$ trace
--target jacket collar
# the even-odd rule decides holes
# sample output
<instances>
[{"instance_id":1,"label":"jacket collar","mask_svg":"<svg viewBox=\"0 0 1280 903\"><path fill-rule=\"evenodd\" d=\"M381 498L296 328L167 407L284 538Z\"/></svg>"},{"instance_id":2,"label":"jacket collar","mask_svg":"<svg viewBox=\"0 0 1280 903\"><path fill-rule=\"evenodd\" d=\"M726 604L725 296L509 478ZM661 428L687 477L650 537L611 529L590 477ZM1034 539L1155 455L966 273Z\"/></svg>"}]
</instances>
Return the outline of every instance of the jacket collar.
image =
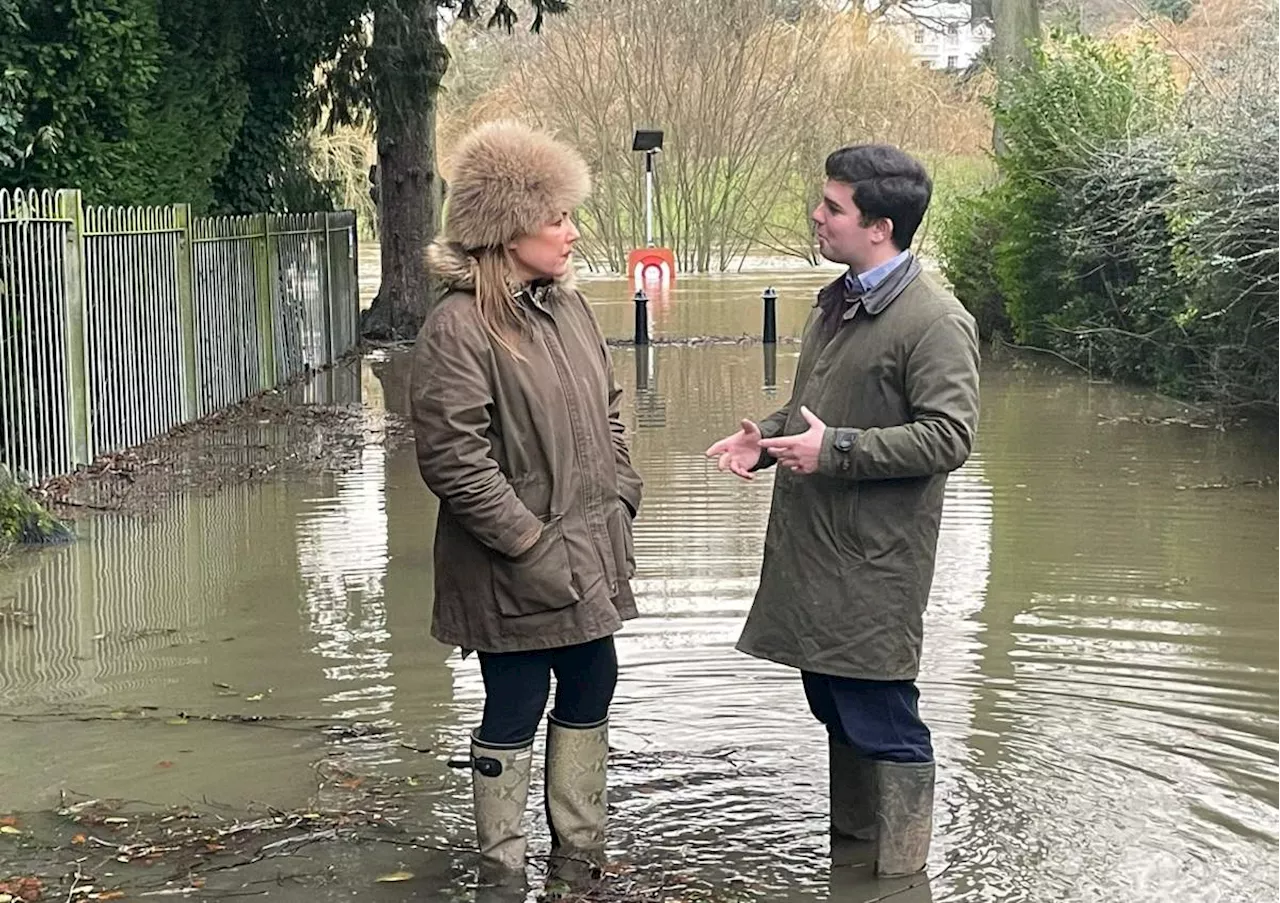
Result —
<instances>
[{"instance_id":1,"label":"jacket collar","mask_svg":"<svg viewBox=\"0 0 1280 903\"><path fill-rule=\"evenodd\" d=\"M841 276L820 290L815 306L820 307L830 316L848 300L847 308L840 315L842 320L847 321L855 317L860 309L869 315L875 316L882 312L910 285L921 272L920 264L913 254L909 254L903 263L897 267L869 291L850 297L845 274Z\"/></svg>"},{"instance_id":2,"label":"jacket collar","mask_svg":"<svg viewBox=\"0 0 1280 903\"><path fill-rule=\"evenodd\" d=\"M907 261L911 254L910 250L904 250L887 261L860 273L856 273L851 269L846 275L846 282L851 291L863 293L871 290Z\"/></svg>"}]
</instances>

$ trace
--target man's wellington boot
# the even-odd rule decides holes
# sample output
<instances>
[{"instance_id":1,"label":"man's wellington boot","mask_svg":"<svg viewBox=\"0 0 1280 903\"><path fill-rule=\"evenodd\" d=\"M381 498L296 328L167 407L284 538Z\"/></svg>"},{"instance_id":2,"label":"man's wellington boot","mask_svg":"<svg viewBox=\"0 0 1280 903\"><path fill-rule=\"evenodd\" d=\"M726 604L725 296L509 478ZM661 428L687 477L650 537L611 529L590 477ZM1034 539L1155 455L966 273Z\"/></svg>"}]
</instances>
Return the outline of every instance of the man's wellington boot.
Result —
<instances>
[{"instance_id":1,"label":"man's wellington boot","mask_svg":"<svg viewBox=\"0 0 1280 903\"><path fill-rule=\"evenodd\" d=\"M914 874L925 869L931 842L933 804L936 763L898 763L878 761L875 765L877 803L876 874L882 877L900 877Z\"/></svg>"},{"instance_id":2,"label":"man's wellington boot","mask_svg":"<svg viewBox=\"0 0 1280 903\"><path fill-rule=\"evenodd\" d=\"M829 737L829 770L830 828L832 865L840 867L872 864L875 849L869 844L876 838L876 803L875 762L859 755L848 745Z\"/></svg>"}]
</instances>

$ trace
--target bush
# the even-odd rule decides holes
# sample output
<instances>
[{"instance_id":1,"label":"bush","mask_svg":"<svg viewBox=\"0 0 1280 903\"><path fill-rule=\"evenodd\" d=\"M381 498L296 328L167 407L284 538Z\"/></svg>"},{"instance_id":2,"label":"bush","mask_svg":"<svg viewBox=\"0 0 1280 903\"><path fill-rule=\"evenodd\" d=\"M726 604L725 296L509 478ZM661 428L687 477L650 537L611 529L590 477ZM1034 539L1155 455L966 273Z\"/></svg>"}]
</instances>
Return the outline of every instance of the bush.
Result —
<instances>
[{"instance_id":1,"label":"bush","mask_svg":"<svg viewBox=\"0 0 1280 903\"><path fill-rule=\"evenodd\" d=\"M1140 139L1168 123L1173 110L1174 84L1165 58L1147 43L1130 50L1078 35L1067 35L1047 42L1037 53L1033 68L1010 86L996 106L995 115L1008 149L999 161L1005 199L1003 240L998 244L995 264L1017 340L1040 343L1050 340L1064 294L1089 307L1105 305L1107 288L1118 281L1092 267L1073 267L1067 236L1080 227L1075 183L1095 172L1099 148Z\"/></svg>"},{"instance_id":2,"label":"bush","mask_svg":"<svg viewBox=\"0 0 1280 903\"><path fill-rule=\"evenodd\" d=\"M1180 98L1165 56L1144 42L1126 44L1075 36L1051 39L1039 51L1034 66L1003 95L995 113L1009 149L998 161L1002 181L993 189L960 202L944 221L940 246L947 274L988 335L1005 331L1020 343L1046 347L1110 378L1151 384L1168 393L1229 405L1277 405L1277 124L1274 79L1259 78L1223 107L1220 93L1210 115L1194 89Z\"/></svg>"},{"instance_id":3,"label":"bush","mask_svg":"<svg viewBox=\"0 0 1280 903\"><path fill-rule=\"evenodd\" d=\"M83 0L73 3L38 0L0 0L0 188L82 188L89 204L164 204L189 201L197 213L279 210L301 201L311 203L324 186L308 171L304 137L314 119L315 66L334 55L343 36L358 28L363 0L275 0L271 3L138 0Z\"/></svg>"},{"instance_id":4,"label":"bush","mask_svg":"<svg viewBox=\"0 0 1280 903\"><path fill-rule=\"evenodd\" d=\"M1276 162L1280 154L1280 121L1275 102L1276 84L1259 78L1259 86L1212 119L1212 128L1203 128L1180 159L1178 185L1167 212L1174 241L1172 260L1177 277L1189 287L1187 303L1177 318L1185 333L1192 378L1215 398L1264 401L1274 408L1280 373L1277 360L1280 283L1277 264L1280 257L1280 197Z\"/></svg>"},{"instance_id":5,"label":"bush","mask_svg":"<svg viewBox=\"0 0 1280 903\"><path fill-rule=\"evenodd\" d=\"M1011 333L1011 325L1003 297L998 287L992 250L1000 238L1001 230L998 215L1001 205L998 188L988 192L961 199L940 215L937 242L938 253L945 262L945 270L956 294L976 320L980 337L987 341L998 335L1007 338Z\"/></svg>"},{"instance_id":6,"label":"bush","mask_svg":"<svg viewBox=\"0 0 1280 903\"><path fill-rule=\"evenodd\" d=\"M70 541L73 535L69 527L52 516L37 503L14 481L5 467L0 464L0 555L7 553L13 545L51 543Z\"/></svg>"}]
</instances>

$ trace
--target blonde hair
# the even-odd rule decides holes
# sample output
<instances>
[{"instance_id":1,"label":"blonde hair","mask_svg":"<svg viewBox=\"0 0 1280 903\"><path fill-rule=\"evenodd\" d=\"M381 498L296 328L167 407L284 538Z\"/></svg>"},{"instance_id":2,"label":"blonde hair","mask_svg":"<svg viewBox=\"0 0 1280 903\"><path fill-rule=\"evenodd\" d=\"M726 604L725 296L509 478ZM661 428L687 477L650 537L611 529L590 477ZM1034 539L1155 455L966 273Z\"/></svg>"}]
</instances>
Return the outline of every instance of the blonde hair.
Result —
<instances>
[{"instance_id":1,"label":"blonde hair","mask_svg":"<svg viewBox=\"0 0 1280 903\"><path fill-rule=\"evenodd\" d=\"M509 279L513 266L509 251L505 246L479 248L471 251L476 301L482 324L491 337L514 358L521 361L526 360L517 349L520 339L531 335L526 312L518 299L518 290Z\"/></svg>"}]
</instances>

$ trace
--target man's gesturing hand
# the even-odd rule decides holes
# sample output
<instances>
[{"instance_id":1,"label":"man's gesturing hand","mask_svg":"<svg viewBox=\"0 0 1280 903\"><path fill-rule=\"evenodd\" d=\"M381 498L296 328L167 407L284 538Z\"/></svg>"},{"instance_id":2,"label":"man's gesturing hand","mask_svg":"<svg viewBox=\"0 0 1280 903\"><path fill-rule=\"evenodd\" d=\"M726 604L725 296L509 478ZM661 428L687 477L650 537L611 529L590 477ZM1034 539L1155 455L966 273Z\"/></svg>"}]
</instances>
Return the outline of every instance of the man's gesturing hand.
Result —
<instances>
[{"instance_id":1,"label":"man's gesturing hand","mask_svg":"<svg viewBox=\"0 0 1280 903\"><path fill-rule=\"evenodd\" d=\"M806 407L802 406L799 410L810 427L804 433L759 441L758 446L775 458L779 466L784 466L796 473L811 474L817 472L820 453L825 432L828 427Z\"/></svg>"},{"instance_id":2,"label":"man's gesturing hand","mask_svg":"<svg viewBox=\"0 0 1280 903\"><path fill-rule=\"evenodd\" d=\"M715 443L705 451L707 457L717 459L718 469L723 472L728 471L745 480L752 480L751 470L758 462L761 455L761 433L757 424L750 420L743 419L739 431Z\"/></svg>"}]
</instances>

